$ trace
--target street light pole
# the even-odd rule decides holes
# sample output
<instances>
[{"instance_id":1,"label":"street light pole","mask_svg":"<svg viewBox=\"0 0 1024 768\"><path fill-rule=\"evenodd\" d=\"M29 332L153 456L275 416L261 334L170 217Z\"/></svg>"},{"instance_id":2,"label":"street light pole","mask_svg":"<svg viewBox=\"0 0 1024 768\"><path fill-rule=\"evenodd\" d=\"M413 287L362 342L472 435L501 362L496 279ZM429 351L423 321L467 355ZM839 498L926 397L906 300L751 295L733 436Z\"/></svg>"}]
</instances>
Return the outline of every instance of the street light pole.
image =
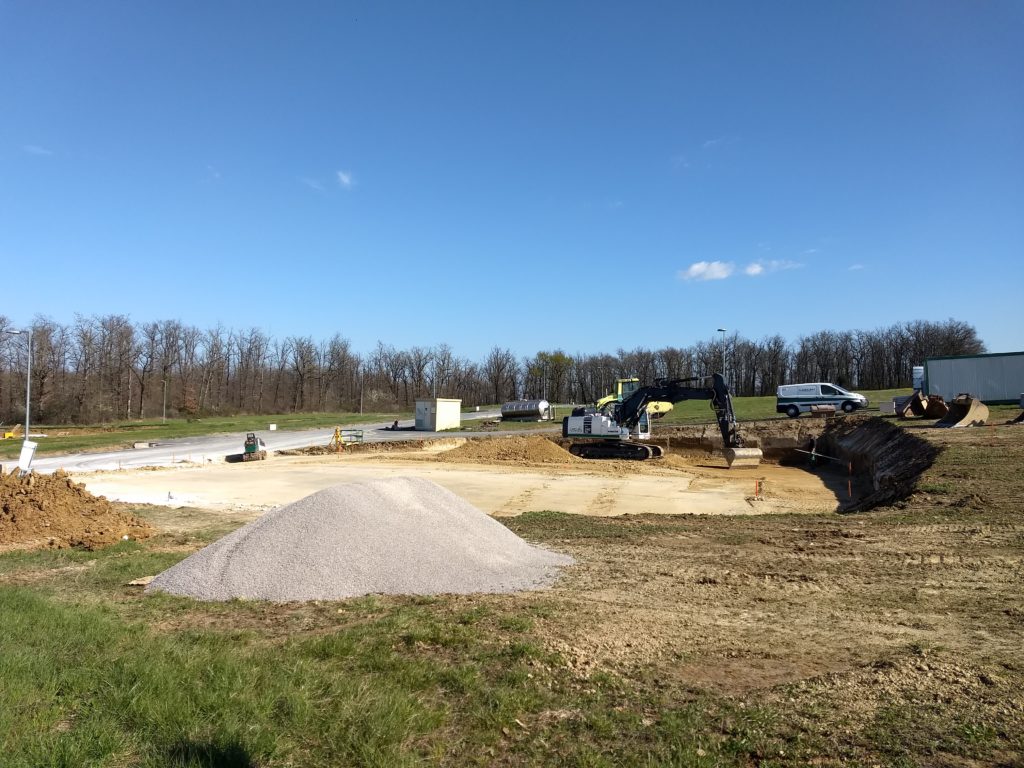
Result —
<instances>
[{"instance_id":1,"label":"street light pole","mask_svg":"<svg viewBox=\"0 0 1024 768\"><path fill-rule=\"evenodd\" d=\"M32 329L28 328L25 332L27 336L28 359L27 366L26 391L25 437L24 438L25 442L29 441L30 437L30 401L31 379L33 355L32 336Z\"/></svg>"}]
</instances>

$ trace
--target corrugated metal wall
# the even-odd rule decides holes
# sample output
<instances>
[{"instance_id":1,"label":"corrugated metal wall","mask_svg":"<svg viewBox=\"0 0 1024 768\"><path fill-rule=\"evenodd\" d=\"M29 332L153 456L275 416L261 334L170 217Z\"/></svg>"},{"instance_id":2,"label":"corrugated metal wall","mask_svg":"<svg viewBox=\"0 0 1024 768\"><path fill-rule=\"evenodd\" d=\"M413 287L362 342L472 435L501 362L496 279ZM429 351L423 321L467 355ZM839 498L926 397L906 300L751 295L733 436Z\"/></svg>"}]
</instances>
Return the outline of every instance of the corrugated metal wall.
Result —
<instances>
[{"instance_id":1,"label":"corrugated metal wall","mask_svg":"<svg viewBox=\"0 0 1024 768\"><path fill-rule=\"evenodd\" d=\"M927 389L928 394L939 394L948 401L962 393L968 393L987 403L1009 402L1017 403L1024 392L1024 352L1002 355L930 359L925 361Z\"/></svg>"}]
</instances>

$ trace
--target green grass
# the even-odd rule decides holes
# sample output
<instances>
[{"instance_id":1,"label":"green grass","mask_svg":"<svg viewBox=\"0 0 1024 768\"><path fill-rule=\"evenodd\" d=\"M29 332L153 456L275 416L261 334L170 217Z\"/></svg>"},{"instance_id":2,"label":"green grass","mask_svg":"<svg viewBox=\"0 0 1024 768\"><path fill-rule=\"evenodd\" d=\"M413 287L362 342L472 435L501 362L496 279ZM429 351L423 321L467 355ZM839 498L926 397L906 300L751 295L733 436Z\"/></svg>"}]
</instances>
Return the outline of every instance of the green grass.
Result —
<instances>
[{"instance_id":1,"label":"green grass","mask_svg":"<svg viewBox=\"0 0 1024 768\"><path fill-rule=\"evenodd\" d=\"M733 397L733 407L739 422L769 419L787 419L785 415L776 412L776 397L773 395L761 397ZM705 423L713 420L713 414L707 401L688 401L678 404L657 423L662 424L682 424ZM869 407L862 412L878 414L879 403L888 401L895 397L909 395L913 391L908 389L868 390L860 391L869 399Z\"/></svg>"},{"instance_id":2,"label":"green grass","mask_svg":"<svg viewBox=\"0 0 1024 768\"><path fill-rule=\"evenodd\" d=\"M257 416L245 415L196 419L182 419L127 421L83 427L72 427L57 425L34 425L32 430L47 433L48 437L37 440L39 454L71 453L128 447L135 442L155 442L177 438L229 433L266 432L269 424L276 423L279 430L313 429L411 418L411 413L300 413ZM556 429L564 416L570 415L572 406L555 406L554 422L504 422L488 425L476 420L464 421L460 431L489 431L512 432L547 428ZM736 397L733 401L738 421L787 418L775 412L775 396L761 397ZM714 418L706 401L688 401L677 404L671 412L656 423L665 425L710 423ZM864 391L871 404L866 412L878 414L878 403L896 396L911 394L909 389ZM1016 415L1020 410L1015 406L991 406L992 422L999 423ZM0 459L15 458L20 451L21 440L0 441ZM61 431L72 431L68 436L58 436ZM80 429L88 430L91 434L77 434ZM481 410L496 408L500 406L481 406Z\"/></svg>"},{"instance_id":3,"label":"green grass","mask_svg":"<svg viewBox=\"0 0 1024 768\"><path fill-rule=\"evenodd\" d=\"M201 603L165 595L143 596L126 582L162 571L184 556L179 535L165 534L144 542L126 542L102 551L43 551L0 554L0 764L7 766L244 766L357 765L776 766L864 764L924 765L939 752L980 759L1020 742L998 723L969 716L970 702L958 701L956 711L926 699L913 711L896 699L856 732L817 727L813 708L830 701L793 690L722 694L672 679L674 662L628 669L607 665L581 672L545 643L583 607L581 595L381 597L285 606L256 602ZM768 535L771 541L808 526L836 526L832 517L773 516L768 534L757 520L730 521L680 517L591 518L548 511L529 513L506 522L519 535L557 547L589 548L590 557L651 542L684 556L680 543L697 534L711 544L728 543L742 531L741 547ZM940 652L914 643L906 653L921 659ZM197 548L212 532L186 539Z\"/></svg>"},{"instance_id":4,"label":"green grass","mask_svg":"<svg viewBox=\"0 0 1024 768\"><path fill-rule=\"evenodd\" d=\"M46 433L48 437L36 440L38 454L79 452L129 446L135 442L157 442L168 439L227 433L267 432L270 423L276 423L279 430L295 430L321 428L408 418L411 414L338 412L334 413L300 413L257 416L251 415L189 419L126 421L90 426L32 425L32 431ZM19 455L21 439L0 442L0 458L9 458ZM91 434L78 434L77 430L85 429ZM70 431L68 436L58 436L61 431Z\"/></svg>"},{"instance_id":5,"label":"green grass","mask_svg":"<svg viewBox=\"0 0 1024 768\"><path fill-rule=\"evenodd\" d=\"M498 418L486 421L480 420L463 420L461 427L458 431L512 432L531 431L560 428L563 417L571 415L574 406L569 405L558 405L552 407L553 413L553 419L548 421L505 421ZM500 406L488 406L488 409L500 409Z\"/></svg>"},{"instance_id":6,"label":"green grass","mask_svg":"<svg viewBox=\"0 0 1024 768\"><path fill-rule=\"evenodd\" d=\"M241 603L202 605L164 595L121 603L111 576L125 577L156 565L142 547L73 556L70 563L96 562L67 595L64 573L33 589L0 586L0 680L0 742L5 766L255 766L322 765L398 766L419 764L486 765L497 763L582 765L747 765L753 755L778 751L777 740L770 735L772 712L739 712L731 702L708 696L686 701L650 700L615 676L600 673L587 680L578 679L530 635L532 616L514 607L475 605L451 598L394 600L368 598L310 609ZM274 637L260 621L268 617L307 628ZM41 554L34 565L54 556L53 565L68 565L67 555ZM110 569L114 560L133 561L133 568ZM222 628L204 626L218 617L228 617ZM169 616L173 624L156 629Z\"/></svg>"}]
</instances>

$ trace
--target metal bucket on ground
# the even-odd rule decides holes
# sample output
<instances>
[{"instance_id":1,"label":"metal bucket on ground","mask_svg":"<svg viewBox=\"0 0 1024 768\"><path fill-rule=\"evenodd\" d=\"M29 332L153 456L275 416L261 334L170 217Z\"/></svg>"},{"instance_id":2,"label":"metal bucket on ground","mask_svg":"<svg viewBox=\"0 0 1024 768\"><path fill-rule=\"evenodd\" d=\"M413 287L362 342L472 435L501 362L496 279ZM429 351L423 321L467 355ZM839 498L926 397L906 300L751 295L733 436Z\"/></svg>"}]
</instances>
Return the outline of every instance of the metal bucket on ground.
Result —
<instances>
[{"instance_id":1,"label":"metal bucket on ground","mask_svg":"<svg viewBox=\"0 0 1024 768\"><path fill-rule=\"evenodd\" d=\"M942 397L938 395L929 395L924 415L927 419L940 419L947 415L949 408Z\"/></svg>"},{"instance_id":2,"label":"metal bucket on ground","mask_svg":"<svg viewBox=\"0 0 1024 768\"><path fill-rule=\"evenodd\" d=\"M927 398L920 391L916 391L911 395L898 401L896 405L896 413L898 417L904 419L914 417L920 417L925 415L927 404Z\"/></svg>"},{"instance_id":3,"label":"metal bucket on ground","mask_svg":"<svg viewBox=\"0 0 1024 768\"><path fill-rule=\"evenodd\" d=\"M948 406L948 413L934 425L937 427L950 428L954 427L983 426L989 418L989 410L984 403L968 394L959 394Z\"/></svg>"}]
</instances>

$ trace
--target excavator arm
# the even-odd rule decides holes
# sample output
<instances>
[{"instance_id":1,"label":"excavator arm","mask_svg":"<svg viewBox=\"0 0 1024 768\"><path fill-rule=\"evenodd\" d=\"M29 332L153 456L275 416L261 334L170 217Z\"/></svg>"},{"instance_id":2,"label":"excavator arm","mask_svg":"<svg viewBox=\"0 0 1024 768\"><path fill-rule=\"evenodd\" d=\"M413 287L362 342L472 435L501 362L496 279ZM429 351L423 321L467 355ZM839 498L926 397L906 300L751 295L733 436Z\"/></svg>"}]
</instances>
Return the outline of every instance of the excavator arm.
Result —
<instances>
[{"instance_id":1,"label":"excavator arm","mask_svg":"<svg viewBox=\"0 0 1024 768\"><path fill-rule=\"evenodd\" d=\"M716 373L711 376L676 379L658 379L651 385L640 387L614 409L612 417L621 427L631 431L639 424L648 403L654 401L676 403L688 400L709 400L722 436L725 456L729 466L758 466L763 453L758 449L744 447L744 441L739 431L729 391L721 374Z\"/></svg>"},{"instance_id":2,"label":"excavator arm","mask_svg":"<svg viewBox=\"0 0 1024 768\"><path fill-rule=\"evenodd\" d=\"M666 401L674 404L688 400L709 400L715 414L726 448L743 448L743 440L739 433L730 395L721 374L716 373L709 377L696 377L680 379L657 379L654 384L637 389L632 395L621 403L615 418L622 425L632 429L637 425L648 403L652 401Z\"/></svg>"}]
</instances>

